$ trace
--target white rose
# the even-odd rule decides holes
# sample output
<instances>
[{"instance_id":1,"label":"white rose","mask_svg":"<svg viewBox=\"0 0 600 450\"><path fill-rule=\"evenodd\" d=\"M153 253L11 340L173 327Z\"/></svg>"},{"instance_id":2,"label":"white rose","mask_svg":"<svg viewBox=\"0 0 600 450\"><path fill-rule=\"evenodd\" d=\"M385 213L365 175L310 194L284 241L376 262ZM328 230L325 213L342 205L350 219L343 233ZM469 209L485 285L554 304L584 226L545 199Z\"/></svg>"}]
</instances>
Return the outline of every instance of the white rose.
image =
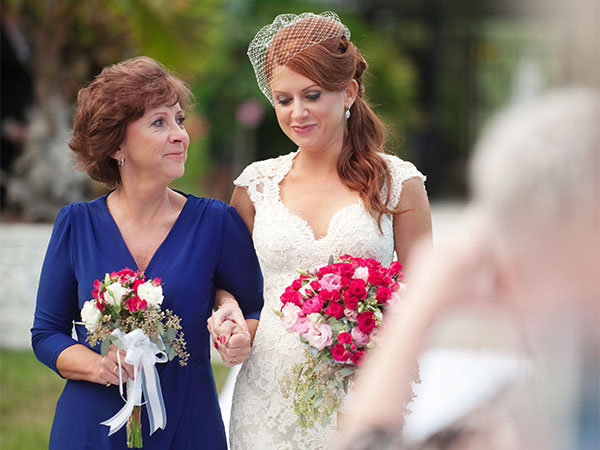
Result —
<instances>
[{"instance_id":1,"label":"white rose","mask_svg":"<svg viewBox=\"0 0 600 450\"><path fill-rule=\"evenodd\" d=\"M362 279L366 283L368 280L369 271L367 267L358 267L357 269L356 267L354 274L354 278L358 279Z\"/></svg>"},{"instance_id":2,"label":"white rose","mask_svg":"<svg viewBox=\"0 0 600 450\"><path fill-rule=\"evenodd\" d=\"M81 311L81 318L84 323L87 330L91 332L95 331L102 317L102 314L99 310L96 305L96 300L90 300L85 302Z\"/></svg>"},{"instance_id":3,"label":"white rose","mask_svg":"<svg viewBox=\"0 0 600 450\"><path fill-rule=\"evenodd\" d=\"M141 299L146 300L148 304L155 307L160 306L163 300L163 293L162 286L154 286L151 281L149 281L144 283L139 286L137 291L138 295Z\"/></svg>"},{"instance_id":4,"label":"white rose","mask_svg":"<svg viewBox=\"0 0 600 450\"><path fill-rule=\"evenodd\" d=\"M115 306L119 306L122 302L122 298L128 291L128 289L123 287L119 282L115 282L106 287L106 291L104 294L104 299L107 303Z\"/></svg>"}]
</instances>

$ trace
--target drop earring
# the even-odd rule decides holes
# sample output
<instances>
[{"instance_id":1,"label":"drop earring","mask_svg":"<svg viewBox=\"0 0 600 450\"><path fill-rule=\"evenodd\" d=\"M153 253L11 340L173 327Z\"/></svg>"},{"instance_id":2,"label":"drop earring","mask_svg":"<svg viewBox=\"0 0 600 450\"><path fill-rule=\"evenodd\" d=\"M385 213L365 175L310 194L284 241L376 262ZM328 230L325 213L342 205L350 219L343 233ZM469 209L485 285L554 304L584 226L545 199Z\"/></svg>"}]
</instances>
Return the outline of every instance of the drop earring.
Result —
<instances>
[{"instance_id":1,"label":"drop earring","mask_svg":"<svg viewBox=\"0 0 600 450\"><path fill-rule=\"evenodd\" d=\"M121 167L125 166L124 165L124 158L122 157L118 162L118 166Z\"/></svg>"},{"instance_id":2,"label":"drop earring","mask_svg":"<svg viewBox=\"0 0 600 450\"><path fill-rule=\"evenodd\" d=\"M347 107L345 111L345 119L347 120L349 119L351 114L350 113L350 107Z\"/></svg>"}]
</instances>

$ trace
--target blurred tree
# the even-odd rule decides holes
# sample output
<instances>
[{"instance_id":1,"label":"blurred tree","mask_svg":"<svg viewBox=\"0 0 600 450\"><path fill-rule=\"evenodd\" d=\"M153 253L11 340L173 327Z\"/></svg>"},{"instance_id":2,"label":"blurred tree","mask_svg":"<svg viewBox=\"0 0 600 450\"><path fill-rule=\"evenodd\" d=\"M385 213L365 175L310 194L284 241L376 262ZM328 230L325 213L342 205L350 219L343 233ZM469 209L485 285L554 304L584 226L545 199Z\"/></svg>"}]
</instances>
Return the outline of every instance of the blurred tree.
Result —
<instances>
[{"instance_id":1,"label":"blurred tree","mask_svg":"<svg viewBox=\"0 0 600 450\"><path fill-rule=\"evenodd\" d=\"M73 172L67 146L72 108L77 90L107 65L138 54L144 54L155 58L170 68L175 68L189 80L203 75L210 64L209 59L204 57L218 42L223 11L219 0L205 0L201 2L182 0L8 0L2 4L11 12L11 16L30 38L34 61L33 78L35 102L30 119L30 132L23 153L15 165L16 176L9 181L8 198L12 205L21 209L25 218L32 220L53 220L59 207L69 202L85 198L88 183L85 177ZM201 120L191 119L192 129L202 132ZM199 152L203 147L196 144Z\"/></svg>"},{"instance_id":2,"label":"blurred tree","mask_svg":"<svg viewBox=\"0 0 600 450\"><path fill-rule=\"evenodd\" d=\"M321 12L332 7L326 2L289 0L283 7L279 0L232 0L226 2L227 8L222 29L223 35L218 45L209 56L211 63L204 77L198 79L194 87L198 102L198 108L210 121L209 146L215 169L206 181L207 194L227 200L232 190L231 180L239 174L243 167L254 160L272 157L294 150L295 146L280 130L272 107L259 90L252 67L246 54L248 44L260 28L272 22L276 15L284 13ZM352 40L361 50L370 66L366 76L366 92L376 111L388 125L392 139L388 149L410 157L410 149L403 145L407 129L414 127L420 116L416 108L416 77L411 61L382 33L374 26L369 26L352 11L344 9L335 8L341 19L351 30ZM245 124L243 113L248 106L249 101L263 112L259 121Z\"/></svg>"}]
</instances>

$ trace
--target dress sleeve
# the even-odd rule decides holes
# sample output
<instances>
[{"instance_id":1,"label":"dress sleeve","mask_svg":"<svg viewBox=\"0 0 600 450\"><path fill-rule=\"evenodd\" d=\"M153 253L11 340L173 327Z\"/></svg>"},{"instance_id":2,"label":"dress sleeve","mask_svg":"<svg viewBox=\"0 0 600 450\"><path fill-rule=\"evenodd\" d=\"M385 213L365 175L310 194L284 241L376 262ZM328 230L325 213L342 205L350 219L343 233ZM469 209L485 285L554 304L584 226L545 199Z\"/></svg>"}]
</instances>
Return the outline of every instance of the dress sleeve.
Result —
<instances>
[{"instance_id":1,"label":"dress sleeve","mask_svg":"<svg viewBox=\"0 0 600 450\"><path fill-rule=\"evenodd\" d=\"M232 293L236 298L245 318L259 319L261 310L263 306L263 278L250 234L245 224L234 207L227 206L223 223L222 248L219 262L216 271L216 285Z\"/></svg>"},{"instance_id":2,"label":"dress sleeve","mask_svg":"<svg viewBox=\"0 0 600 450\"><path fill-rule=\"evenodd\" d=\"M233 182L234 185L238 187L242 187L246 188L250 198L255 207L261 202L264 196L263 188L264 190L264 177L261 170L261 162L254 162L245 168L242 172Z\"/></svg>"},{"instance_id":3,"label":"dress sleeve","mask_svg":"<svg viewBox=\"0 0 600 450\"><path fill-rule=\"evenodd\" d=\"M62 208L57 217L42 268L37 297L33 326L31 330L32 347L37 358L43 363L58 373L56 366L56 361L60 353L66 348L77 343L71 336L73 321L79 317L77 297L77 283L73 266L72 247L71 205Z\"/></svg>"},{"instance_id":4,"label":"dress sleeve","mask_svg":"<svg viewBox=\"0 0 600 450\"><path fill-rule=\"evenodd\" d=\"M393 155L383 154L390 170L391 178L390 194L388 207L392 209L396 208L400 200L402 189L402 184L407 180L413 178L418 178L425 182L426 178L412 163L403 160ZM387 189L384 187L383 199L387 199Z\"/></svg>"}]
</instances>

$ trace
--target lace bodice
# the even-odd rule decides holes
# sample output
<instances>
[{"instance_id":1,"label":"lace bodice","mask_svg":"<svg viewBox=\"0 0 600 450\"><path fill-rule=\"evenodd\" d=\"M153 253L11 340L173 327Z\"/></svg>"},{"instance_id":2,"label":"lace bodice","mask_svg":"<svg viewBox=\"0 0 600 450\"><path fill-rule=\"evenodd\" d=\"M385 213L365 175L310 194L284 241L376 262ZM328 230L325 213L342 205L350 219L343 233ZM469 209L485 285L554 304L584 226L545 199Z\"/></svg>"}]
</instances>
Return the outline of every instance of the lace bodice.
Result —
<instances>
[{"instance_id":1,"label":"lace bodice","mask_svg":"<svg viewBox=\"0 0 600 450\"><path fill-rule=\"evenodd\" d=\"M282 397L278 382L282 374L301 357L303 349L297 338L284 330L273 310L280 307L280 295L297 275L296 269L312 269L326 264L331 255L350 254L354 256L375 258L387 266L392 260L394 252L393 219L391 215L383 215L381 222L381 233L376 220L366 210L361 200L340 209L332 216L326 235L317 239L308 223L290 211L281 200L279 189L280 184L290 170L297 151L280 157L250 164L234 182L235 186L246 187L255 209L253 240L264 278L264 306L251 353L241 369L235 387L232 408L230 435L232 449L317 449L334 447L335 428L332 424L325 430L319 427L304 434L297 425L297 420L290 402ZM391 174L391 188L389 206L394 209L400 199L403 181L413 177L426 178L411 164L391 155L382 155L388 164Z\"/></svg>"}]
</instances>

